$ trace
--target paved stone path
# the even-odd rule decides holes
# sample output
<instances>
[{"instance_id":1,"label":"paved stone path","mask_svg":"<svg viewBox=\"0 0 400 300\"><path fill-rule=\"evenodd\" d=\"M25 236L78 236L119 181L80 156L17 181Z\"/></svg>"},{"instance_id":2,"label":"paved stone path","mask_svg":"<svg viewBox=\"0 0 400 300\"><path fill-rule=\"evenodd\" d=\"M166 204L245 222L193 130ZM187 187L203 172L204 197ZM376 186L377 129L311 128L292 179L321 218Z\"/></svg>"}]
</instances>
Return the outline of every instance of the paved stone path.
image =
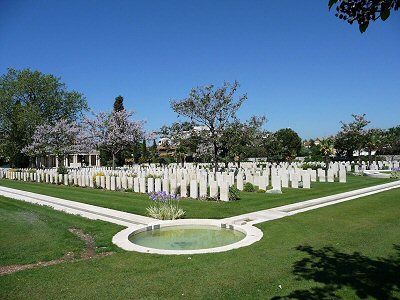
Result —
<instances>
[{"instance_id":1,"label":"paved stone path","mask_svg":"<svg viewBox=\"0 0 400 300\"><path fill-rule=\"evenodd\" d=\"M351 200L381 192L396 188L400 188L400 181L393 182L360 189L333 195L300 202L292 204L245 214L223 219L224 221L236 224L250 224L252 225L289 216L299 213L342 202Z\"/></svg>"},{"instance_id":2,"label":"paved stone path","mask_svg":"<svg viewBox=\"0 0 400 300\"><path fill-rule=\"evenodd\" d=\"M46 205L58 210L92 219L97 219L128 227L139 225L145 225L158 220L151 218L139 215L101 207L44 195L0 186L0 195L11 198L37 204ZM287 205L240 215L223 219L223 222L243 225L246 224L252 225L289 216L299 213L342 202L347 201L381 192L395 188L400 188L400 181L397 181L389 183L365 188L352 191Z\"/></svg>"}]
</instances>

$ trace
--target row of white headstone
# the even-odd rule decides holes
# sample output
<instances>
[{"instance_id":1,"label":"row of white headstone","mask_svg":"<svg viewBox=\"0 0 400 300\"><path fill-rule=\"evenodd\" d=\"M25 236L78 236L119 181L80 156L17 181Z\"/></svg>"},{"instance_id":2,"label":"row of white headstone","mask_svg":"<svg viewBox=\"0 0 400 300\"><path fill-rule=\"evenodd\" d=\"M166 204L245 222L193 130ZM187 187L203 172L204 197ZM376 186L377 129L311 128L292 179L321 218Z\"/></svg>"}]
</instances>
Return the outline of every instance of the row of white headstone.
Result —
<instances>
[{"instance_id":1,"label":"row of white headstone","mask_svg":"<svg viewBox=\"0 0 400 300\"><path fill-rule=\"evenodd\" d=\"M242 191L245 183L249 182L261 189L266 191L269 184L269 179L271 178L272 189L280 192L282 188L288 188L290 183L290 188L297 188L301 187L307 189L311 188L311 182L316 182L317 180L321 182L334 182L338 174L340 182L346 182L346 168L342 168L337 172L330 168L326 175L325 170L319 169L318 171L310 169L306 170L296 169L292 170L280 169L274 169L253 174L247 170L243 174L241 171L237 173L236 180L233 172L217 172L216 175L204 173L199 174L187 172L182 178L172 174L170 178L165 173L163 178L155 177L146 177L144 172L138 176L120 171L115 175L97 176L87 170L83 170L72 172L68 175L58 174L53 170L22 171L22 172L7 171L1 170L1 178L5 175L6 178L15 180L32 181L57 184L72 185L84 187L96 187L111 190L125 190L129 189L139 193L151 193L155 192L178 193L183 197L188 197L196 199L209 197L214 198L218 198L223 201L229 201L229 187L236 183L237 188Z\"/></svg>"}]
</instances>

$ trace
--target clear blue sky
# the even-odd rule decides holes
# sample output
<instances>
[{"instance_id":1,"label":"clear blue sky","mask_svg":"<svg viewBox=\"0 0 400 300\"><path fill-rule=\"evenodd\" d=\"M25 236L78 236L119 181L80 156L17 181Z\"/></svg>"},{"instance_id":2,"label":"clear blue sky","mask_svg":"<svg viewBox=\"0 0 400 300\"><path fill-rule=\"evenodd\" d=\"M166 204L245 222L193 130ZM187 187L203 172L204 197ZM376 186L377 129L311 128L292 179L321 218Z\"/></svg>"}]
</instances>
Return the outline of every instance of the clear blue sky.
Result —
<instances>
[{"instance_id":1,"label":"clear blue sky","mask_svg":"<svg viewBox=\"0 0 400 300\"><path fill-rule=\"evenodd\" d=\"M34 1L0 0L0 73L5 74L7 66L18 69L27 67L60 76L69 88L82 92L86 97L91 108L96 111L111 110L115 96L124 95L126 108L137 112L136 117L147 120L147 129L154 129L177 120L177 115L170 109L169 100L185 98L192 87L212 83L219 85L224 81L238 80L241 84L240 93L247 93L248 97L239 114L242 121L255 114L265 114L269 120L265 127L272 131L291 126L303 138L317 137L336 133L340 128L340 121L351 121L351 113L366 113L373 126L385 128L400 124L400 12L394 12L388 21L373 23L365 34L360 34L357 26L351 26L335 17L327 8L328 0L286 1L163 1Z\"/></svg>"}]
</instances>

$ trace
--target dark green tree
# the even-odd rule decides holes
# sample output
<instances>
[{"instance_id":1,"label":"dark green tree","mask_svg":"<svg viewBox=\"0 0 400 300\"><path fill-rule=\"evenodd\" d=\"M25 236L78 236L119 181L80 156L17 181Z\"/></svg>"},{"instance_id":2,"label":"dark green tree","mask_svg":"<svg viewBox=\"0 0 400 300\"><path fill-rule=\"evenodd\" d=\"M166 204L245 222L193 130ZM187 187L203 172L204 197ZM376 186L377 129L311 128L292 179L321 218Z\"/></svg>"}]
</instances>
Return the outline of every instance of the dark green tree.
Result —
<instances>
[{"instance_id":1,"label":"dark green tree","mask_svg":"<svg viewBox=\"0 0 400 300\"><path fill-rule=\"evenodd\" d=\"M350 24L357 22L361 33L365 32L371 22L381 19L383 21L388 19L392 10L398 10L400 6L400 0L329 0L328 4L329 8L335 7L336 11L336 17L348 22Z\"/></svg>"},{"instance_id":2,"label":"dark green tree","mask_svg":"<svg viewBox=\"0 0 400 300\"><path fill-rule=\"evenodd\" d=\"M283 161L284 159L283 152L283 148L280 142L275 134L271 132L268 132L263 140L263 143L262 143L264 151L265 151L265 155L268 159L268 161L277 162Z\"/></svg>"},{"instance_id":3,"label":"dark green tree","mask_svg":"<svg viewBox=\"0 0 400 300\"><path fill-rule=\"evenodd\" d=\"M281 129L274 133L275 138L278 142L280 146L283 159L289 161L293 160L297 156L301 149L301 139L297 133L293 130L289 128L283 128L285 129Z\"/></svg>"},{"instance_id":4,"label":"dark green tree","mask_svg":"<svg viewBox=\"0 0 400 300\"><path fill-rule=\"evenodd\" d=\"M116 97L115 100L113 108L113 110L118 112L123 110L125 109L124 106L123 102L124 100L123 96L120 95Z\"/></svg>"},{"instance_id":5,"label":"dark green tree","mask_svg":"<svg viewBox=\"0 0 400 300\"><path fill-rule=\"evenodd\" d=\"M138 163L141 156L140 145L140 144L141 143L137 142L133 145L132 154L133 158L135 163Z\"/></svg>"},{"instance_id":6,"label":"dark green tree","mask_svg":"<svg viewBox=\"0 0 400 300\"><path fill-rule=\"evenodd\" d=\"M378 151L383 147L384 143L384 134L383 130L375 128L373 128L366 131L364 137L363 144L364 142L364 147L368 152L368 158L370 165L372 162L372 152L374 151Z\"/></svg>"},{"instance_id":7,"label":"dark green tree","mask_svg":"<svg viewBox=\"0 0 400 300\"><path fill-rule=\"evenodd\" d=\"M341 122L342 126L340 131L335 138L335 147L342 155L344 154L349 158L353 157L353 153L356 149L358 151L360 163L361 161L361 152L365 145L365 134L366 132L365 127L371 122L366 119L366 114L358 115L352 114L354 121L347 123Z\"/></svg>"},{"instance_id":8,"label":"dark green tree","mask_svg":"<svg viewBox=\"0 0 400 300\"><path fill-rule=\"evenodd\" d=\"M223 133L222 137L221 154L222 160L227 164L230 162L236 161L239 167L242 160L248 157L258 157L259 152L257 151L261 146L262 139L265 134L262 128L266 121L266 117L263 116L259 117L254 116L249 120L243 123L237 120L229 125Z\"/></svg>"},{"instance_id":9,"label":"dark green tree","mask_svg":"<svg viewBox=\"0 0 400 300\"><path fill-rule=\"evenodd\" d=\"M21 154L21 150L30 143L34 132L38 125L47 124L54 124L57 120L64 119L70 121L77 121L82 115L83 111L88 109L87 103L85 98L82 94L75 91L69 91L64 83L62 83L60 78L50 74L44 74L39 71L32 71L29 69L17 70L9 68L6 74L0 76L0 138L3 151L2 155L14 166L27 166L28 159L26 155Z\"/></svg>"},{"instance_id":10,"label":"dark green tree","mask_svg":"<svg viewBox=\"0 0 400 300\"><path fill-rule=\"evenodd\" d=\"M392 161L395 155L400 153L400 125L398 125L398 126L390 128L384 132L383 143L381 151L383 154L392 155Z\"/></svg>"},{"instance_id":11,"label":"dark green tree","mask_svg":"<svg viewBox=\"0 0 400 300\"><path fill-rule=\"evenodd\" d=\"M144 137L141 144L141 157L140 161L141 163L148 162L150 157L148 149L146 144L146 140Z\"/></svg>"}]
</instances>

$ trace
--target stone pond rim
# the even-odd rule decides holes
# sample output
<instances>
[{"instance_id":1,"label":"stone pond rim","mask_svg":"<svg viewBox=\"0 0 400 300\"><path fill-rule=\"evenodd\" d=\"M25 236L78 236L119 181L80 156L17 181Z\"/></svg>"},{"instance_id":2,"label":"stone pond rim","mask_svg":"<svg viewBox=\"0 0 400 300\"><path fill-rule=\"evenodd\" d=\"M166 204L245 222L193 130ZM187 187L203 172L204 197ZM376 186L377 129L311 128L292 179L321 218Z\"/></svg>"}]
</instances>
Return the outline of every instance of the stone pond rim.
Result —
<instances>
[{"instance_id":1,"label":"stone pond rim","mask_svg":"<svg viewBox=\"0 0 400 300\"><path fill-rule=\"evenodd\" d=\"M239 225L219 220L209 219L181 219L177 220L159 221L144 225L133 226L125 229L118 233L113 238L113 243L125 250L146 253L170 255L182 255L225 252L231 250L251 245L262 238L263 234L261 230L251 225ZM244 237L235 242L229 244L206 248L185 250L165 249L160 249L142 246L134 243L129 239L134 235L142 233L147 231L170 227L179 228L180 226L185 227L189 226L209 228L209 226L217 228L225 228L229 230L234 230L242 233Z\"/></svg>"}]
</instances>

